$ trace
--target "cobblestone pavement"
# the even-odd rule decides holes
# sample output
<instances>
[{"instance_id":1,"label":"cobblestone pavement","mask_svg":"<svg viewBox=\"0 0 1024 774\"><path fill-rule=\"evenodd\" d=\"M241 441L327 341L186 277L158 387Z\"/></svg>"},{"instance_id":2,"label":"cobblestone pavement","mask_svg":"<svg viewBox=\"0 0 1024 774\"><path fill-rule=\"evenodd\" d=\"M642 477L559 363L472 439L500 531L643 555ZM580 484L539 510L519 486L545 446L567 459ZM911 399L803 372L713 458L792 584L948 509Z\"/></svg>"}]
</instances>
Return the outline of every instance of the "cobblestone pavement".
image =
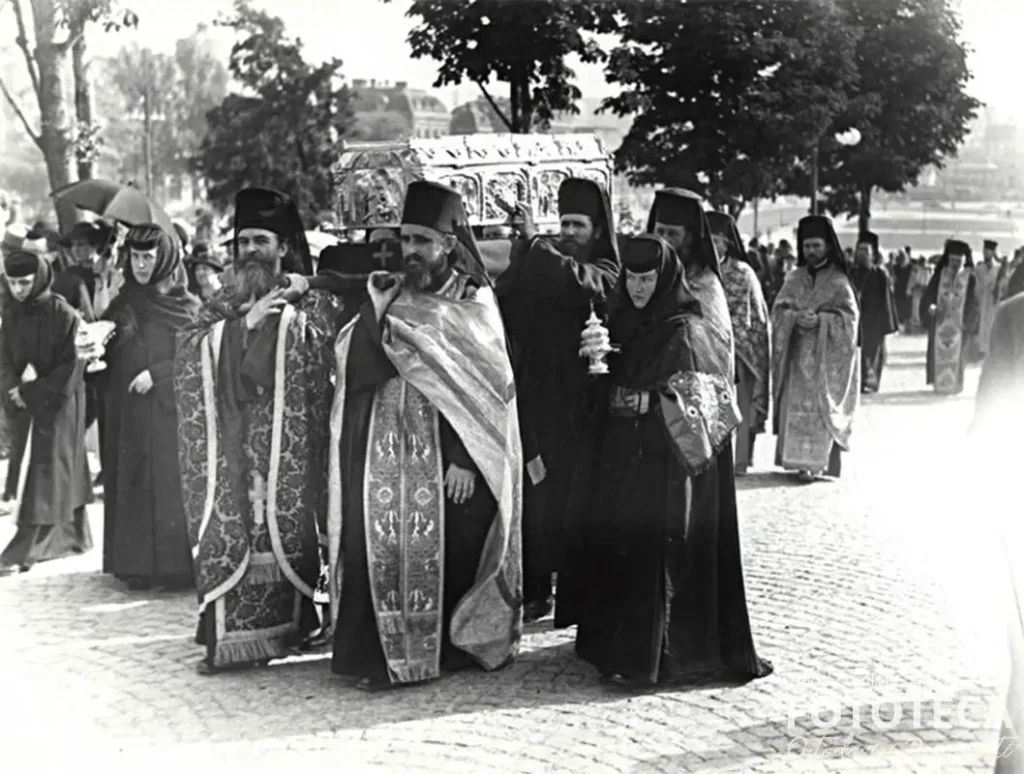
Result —
<instances>
[{"instance_id":1,"label":"cobblestone pavement","mask_svg":"<svg viewBox=\"0 0 1024 774\"><path fill-rule=\"evenodd\" d=\"M361 771L530 772L604 772L991 771L1007 670L992 548L984 541L981 514L955 514L963 434L972 410L976 368L964 397L938 399L923 384L923 338L894 337L882 394L865 399L841 481L801 485L771 470L773 440L761 439L757 469L739 483L748 598L758 648L775 664L775 675L739 688L706 688L627 696L600 687L594 670L573 656L572 632L552 631L550 619L528 628L518 662L498 673L462 673L429 685L371 696L343 687L329 672L326 653L310 654L246 673L199 677L193 668L201 652L192 642L196 605L191 593L132 593L98 572L101 550L0 580L0 634L6 671L0 726L4 761L29 761L35 770L60 770L87 761L105 770L273 771L291 763ZM14 532L10 513L0 520L0 541ZM91 508L93 535L102 536L100 509Z\"/></svg>"}]
</instances>

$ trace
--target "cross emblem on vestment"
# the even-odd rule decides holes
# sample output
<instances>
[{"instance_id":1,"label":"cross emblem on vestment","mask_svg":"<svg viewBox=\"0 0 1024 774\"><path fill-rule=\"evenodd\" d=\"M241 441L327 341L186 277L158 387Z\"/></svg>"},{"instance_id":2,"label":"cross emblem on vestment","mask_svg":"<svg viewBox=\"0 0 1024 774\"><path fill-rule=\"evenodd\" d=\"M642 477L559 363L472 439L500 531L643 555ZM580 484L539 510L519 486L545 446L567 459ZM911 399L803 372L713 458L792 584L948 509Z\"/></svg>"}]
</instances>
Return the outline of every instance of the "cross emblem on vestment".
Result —
<instances>
[{"instance_id":1,"label":"cross emblem on vestment","mask_svg":"<svg viewBox=\"0 0 1024 774\"><path fill-rule=\"evenodd\" d=\"M387 268L387 261L392 255L392 253L387 242L381 242L380 244L379 250L373 253L373 258L378 261L380 268L385 269Z\"/></svg>"},{"instance_id":2,"label":"cross emblem on vestment","mask_svg":"<svg viewBox=\"0 0 1024 774\"><path fill-rule=\"evenodd\" d=\"M248 493L253 505L254 518L256 525L263 525L265 518L266 488L265 483L261 475L255 474L252 487Z\"/></svg>"}]
</instances>

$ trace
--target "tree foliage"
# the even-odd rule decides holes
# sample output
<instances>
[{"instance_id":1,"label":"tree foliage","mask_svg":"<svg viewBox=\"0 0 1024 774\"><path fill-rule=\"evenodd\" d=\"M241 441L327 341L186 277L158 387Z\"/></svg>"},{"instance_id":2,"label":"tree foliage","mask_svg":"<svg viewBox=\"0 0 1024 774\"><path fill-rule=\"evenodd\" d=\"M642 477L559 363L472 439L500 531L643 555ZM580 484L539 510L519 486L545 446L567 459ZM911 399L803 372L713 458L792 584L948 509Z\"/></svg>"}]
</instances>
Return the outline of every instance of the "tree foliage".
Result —
<instances>
[{"instance_id":1,"label":"tree foliage","mask_svg":"<svg viewBox=\"0 0 1024 774\"><path fill-rule=\"evenodd\" d=\"M622 29L622 44L612 52L607 68L609 81L623 85L622 93L604 104L619 115L635 115L634 122L617 154L617 164L638 184L662 183L690 188L737 213L753 197L777 195L795 159L808 157L809 139L820 135L847 104L846 92L857 83L851 59L855 41L841 14L829 3L803 0L749 0L697 5L666 0L645 0L631 6L631 16Z\"/></svg>"},{"instance_id":2,"label":"tree foliage","mask_svg":"<svg viewBox=\"0 0 1024 774\"><path fill-rule=\"evenodd\" d=\"M967 51L961 40L961 22L951 0L837 0L850 22L863 30L856 47L856 64L859 78L857 92L836 119L836 126L856 126L862 134L862 141L853 148L835 148L821 157L821 182L827 193L826 206L834 213L858 215L862 229L867 226L873 189L900 193L916 183L925 167L943 165L943 159L954 156L981 104L965 92L970 75L967 65ZM793 180L790 191L803 192L800 178Z\"/></svg>"},{"instance_id":3,"label":"tree foliage","mask_svg":"<svg viewBox=\"0 0 1024 774\"><path fill-rule=\"evenodd\" d=\"M89 167L80 163L89 160L95 149L95 129L86 102L87 96L75 85L76 119L72 120L67 104L66 71L70 53L84 54L84 37L90 25L98 25L107 32L137 25L138 17L114 0L6 0L0 7L4 13L9 8L13 18L14 42L21 52L30 85L32 108L27 107L8 83L0 78L0 89L25 131L44 157L50 190L71 183L73 157L80 161L79 172L87 171ZM68 225L74 216L73 211L60 213L62 227ZM77 65L74 72L77 79L83 72Z\"/></svg>"},{"instance_id":4,"label":"tree foliage","mask_svg":"<svg viewBox=\"0 0 1024 774\"><path fill-rule=\"evenodd\" d=\"M697 4L661 0L621 4L628 18L622 29L622 44L612 52L607 67L608 79L625 87L623 93L605 104L619 114L636 116L616 160L635 182L675 184L693 188L737 213L748 200L787 193L810 194L814 156L818 156L819 190L832 213L859 214L866 225L872 190L901 191L916 182L923 168L955 153L979 104L964 92L969 77L958 17L950 0L730 0ZM855 126L863 137L856 147L843 147L833 137Z\"/></svg>"},{"instance_id":5,"label":"tree foliage","mask_svg":"<svg viewBox=\"0 0 1024 774\"><path fill-rule=\"evenodd\" d=\"M151 120L150 136L153 174L157 189L165 175L183 175L191 172L192 164L199 153L206 128L206 113L220 103L226 95L228 76L226 68L209 46L204 30L201 26L193 35L177 41L173 56L134 45L122 48L115 57L103 62L102 93L116 95L116 99L107 101L104 112L109 118L105 132L107 143L117 148L118 177L140 180L140 172L143 168L146 141L144 115L148 109Z\"/></svg>"},{"instance_id":6,"label":"tree foliage","mask_svg":"<svg viewBox=\"0 0 1024 774\"><path fill-rule=\"evenodd\" d=\"M284 22L239 0L233 16L218 23L234 29L240 38L232 48L228 72L243 89L242 93L231 93L207 115L208 128L195 167L207 180L210 200L226 209L239 189L252 185L271 187L293 196L305 218L334 205L334 186L330 168L337 159L336 140L347 132L352 120L350 91L340 83L341 60L332 59L314 67L303 60L301 40L286 37Z\"/></svg>"},{"instance_id":7,"label":"tree foliage","mask_svg":"<svg viewBox=\"0 0 1024 774\"><path fill-rule=\"evenodd\" d=\"M413 0L407 15L421 20L408 36L414 58L430 57L440 62L435 88L468 80L476 83L507 129L513 132L526 132L547 126L558 112L576 113L581 92L574 82L575 73L565 62L573 54L586 64L602 61L604 54L596 42L587 33L609 32L614 28L614 4L605 0L586 2L562 0ZM508 108L504 110L486 86L494 79L508 85Z\"/></svg>"}]
</instances>

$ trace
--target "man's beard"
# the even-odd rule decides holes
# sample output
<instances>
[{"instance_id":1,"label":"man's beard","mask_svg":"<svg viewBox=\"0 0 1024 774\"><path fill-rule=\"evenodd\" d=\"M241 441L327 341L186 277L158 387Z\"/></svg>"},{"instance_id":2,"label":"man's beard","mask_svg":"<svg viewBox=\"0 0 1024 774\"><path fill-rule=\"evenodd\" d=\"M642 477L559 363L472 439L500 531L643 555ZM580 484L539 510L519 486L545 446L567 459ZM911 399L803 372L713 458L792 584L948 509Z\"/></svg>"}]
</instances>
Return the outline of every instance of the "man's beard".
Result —
<instances>
[{"instance_id":1,"label":"man's beard","mask_svg":"<svg viewBox=\"0 0 1024 774\"><path fill-rule=\"evenodd\" d=\"M405 273L404 286L414 290L423 291L429 290L443 273L446 267L446 260L430 262L419 255L406 257L403 262Z\"/></svg>"},{"instance_id":2,"label":"man's beard","mask_svg":"<svg viewBox=\"0 0 1024 774\"><path fill-rule=\"evenodd\" d=\"M593 240L581 243L571 239L561 239L557 245L558 249L562 254L577 260L586 260L592 252L593 246Z\"/></svg>"},{"instance_id":3,"label":"man's beard","mask_svg":"<svg viewBox=\"0 0 1024 774\"><path fill-rule=\"evenodd\" d=\"M279 275L274 264L255 259L251 259L236 264L235 268L233 297L236 303L244 303L253 298L258 299L266 295L276 287Z\"/></svg>"}]
</instances>

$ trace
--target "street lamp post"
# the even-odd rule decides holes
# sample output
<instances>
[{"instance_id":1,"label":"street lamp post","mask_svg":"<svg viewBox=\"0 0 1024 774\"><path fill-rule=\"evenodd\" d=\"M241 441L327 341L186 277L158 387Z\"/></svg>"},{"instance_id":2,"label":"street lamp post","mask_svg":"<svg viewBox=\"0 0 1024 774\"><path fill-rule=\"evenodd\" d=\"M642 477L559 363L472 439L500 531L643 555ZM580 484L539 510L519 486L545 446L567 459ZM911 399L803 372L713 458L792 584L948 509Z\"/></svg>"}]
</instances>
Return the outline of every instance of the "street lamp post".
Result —
<instances>
[{"instance_id":1,"label":"street lamp post","mask_svg":"<svg viewBox=\"0 0 1024 774\"><path fill-rule=\"evenodd\" d=\"M811 153L811 205L810 212L813 216L818 214L819 184L819 154L822 137L819 137L813 145ZM848 147L856 146L861 140L861 133L855 127L833 136L838 144Z\"/></svg>"}]
</instances>

